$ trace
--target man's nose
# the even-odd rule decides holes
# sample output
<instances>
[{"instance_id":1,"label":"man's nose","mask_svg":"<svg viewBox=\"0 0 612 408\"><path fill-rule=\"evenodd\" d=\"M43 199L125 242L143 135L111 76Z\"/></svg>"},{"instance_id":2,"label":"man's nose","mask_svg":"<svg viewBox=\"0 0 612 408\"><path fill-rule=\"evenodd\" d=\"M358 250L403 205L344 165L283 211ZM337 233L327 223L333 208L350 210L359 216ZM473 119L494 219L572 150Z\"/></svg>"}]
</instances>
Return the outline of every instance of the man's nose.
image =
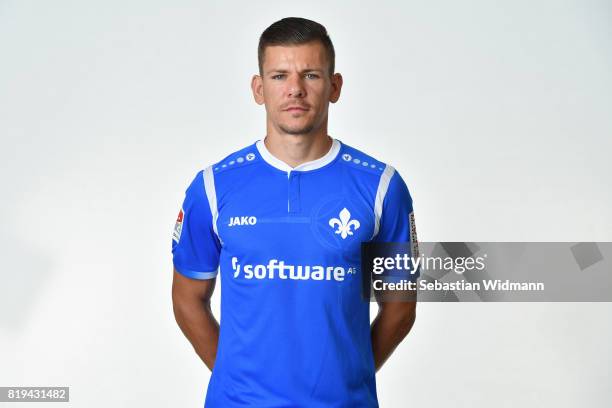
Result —
<instances>
[{"instance_id":1,"label":"man's nose","mask_svg":"<svg viewBox=\"0 0 612 408\"><path fill-rule=\"evenodd\" d=\"M295 76L289 76L287 86L288 84L288 97L305 97L305 91L302 80L301 76L297 75Z\"/></svg>"}]
</instances>

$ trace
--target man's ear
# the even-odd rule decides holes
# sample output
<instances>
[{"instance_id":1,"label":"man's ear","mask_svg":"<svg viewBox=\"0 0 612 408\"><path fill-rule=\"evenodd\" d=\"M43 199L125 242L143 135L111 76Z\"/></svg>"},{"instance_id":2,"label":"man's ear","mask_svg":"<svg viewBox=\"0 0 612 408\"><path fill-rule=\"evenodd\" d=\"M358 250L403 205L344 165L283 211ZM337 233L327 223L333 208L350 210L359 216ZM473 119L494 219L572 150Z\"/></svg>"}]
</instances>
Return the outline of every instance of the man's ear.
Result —
<instances>
[{"instance_id":1,"label":"man's ear","mask_svg":"<svg viewBox=\"0 0 612 408\"><path fill-rule=\"evenodd\" d=\"M343 83L343 79L341 74L339 73L335 73L331 78L331 83L332 89L330 95L330 102L334 103L337 102L340 96L341 90Z\"/></svg>"},{"instance_id":2,"label":"man's ear","mask_svg":"<svg viewBox=\"0 0 612 408\"><path fill-rule=\"evenodd\" d=\"M256 74L252 76L251 86L254 98L256 103L260 105L264 104L263 86L263 82L262 77Z\"/></svg>"}]
</instances>

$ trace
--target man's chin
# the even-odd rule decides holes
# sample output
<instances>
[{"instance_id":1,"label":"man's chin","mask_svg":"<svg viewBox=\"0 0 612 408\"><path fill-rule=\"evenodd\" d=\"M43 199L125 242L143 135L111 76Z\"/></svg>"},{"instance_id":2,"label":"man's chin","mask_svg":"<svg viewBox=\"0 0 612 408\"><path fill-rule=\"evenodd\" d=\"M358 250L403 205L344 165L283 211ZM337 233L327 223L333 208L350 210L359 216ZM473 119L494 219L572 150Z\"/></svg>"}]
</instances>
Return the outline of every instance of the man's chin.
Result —
<instances>
[{"instance_id":1,"label":"man's chin","mask_svg":"<svg viewBox=\"0 0 612 408\"><path fill-rule=\"evenodd\" d=\"M311 133L315 126L311 124L298 126L288 126L280 123L279 128L283 133L294 135L299 135L304 134Z\"/></svg>"}]
</instances>

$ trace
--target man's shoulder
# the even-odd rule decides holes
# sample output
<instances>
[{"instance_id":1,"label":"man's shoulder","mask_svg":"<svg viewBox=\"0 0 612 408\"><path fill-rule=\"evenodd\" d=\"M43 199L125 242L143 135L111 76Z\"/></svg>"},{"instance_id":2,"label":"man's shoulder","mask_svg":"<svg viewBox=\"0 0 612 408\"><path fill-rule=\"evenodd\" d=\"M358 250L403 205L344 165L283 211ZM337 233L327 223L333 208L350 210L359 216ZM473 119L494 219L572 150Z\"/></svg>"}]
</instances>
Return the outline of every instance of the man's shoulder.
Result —
<instances>
[{"instance_id":1,"label":"man's shoulder","mask_svg":"<svg viewBox=\"0 0 612 408\"><path fill-rule=\"evenodd\" d=\"M342 148L340 152L340 158L339 162L343 163L348 168L360 173L380 176L383 172L391 170L392 166L361 150L342 142Z\"/></svg>"},{"instance_id":2,"label":"man's shoulder","mask_svg":"<svg viewBox=\"0 0 612 408\"><path fill-rule=\"evenodd\" d=\"M210 165L208 168L213 174L220 174L232 170L244 168L259 161L259 154L256 145L256 141L248 145L230 153L220 160Z\"/></svg>"}]
</instances>

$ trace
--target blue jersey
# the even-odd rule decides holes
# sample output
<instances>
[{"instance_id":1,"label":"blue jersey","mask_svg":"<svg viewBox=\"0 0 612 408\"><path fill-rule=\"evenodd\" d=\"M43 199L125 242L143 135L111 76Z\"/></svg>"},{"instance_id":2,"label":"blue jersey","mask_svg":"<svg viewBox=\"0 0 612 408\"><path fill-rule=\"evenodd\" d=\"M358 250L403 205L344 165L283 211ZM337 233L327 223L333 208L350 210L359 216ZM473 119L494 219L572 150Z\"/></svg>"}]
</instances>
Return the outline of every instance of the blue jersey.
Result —
<instances>
[{"instance_id":1,"label":"blue jersey","mask_svg":"<svg viewBox=\"0 0 612 408\"><path fill-rule=\"evenodd\" d=\"M361 295L360 246L365 241L416 243L412 202L407 186L395 169L333 138L331 150L321 158L292 168L271 154L260 140L197 173L187 190L173 234L172 249L174 266L178 272L192 279L209 279L221 276L221 311L218 349L204 405L209 408L256 407L360 408L378 406L370 331L370 305Z\"/></svg>"}]
</instances>

